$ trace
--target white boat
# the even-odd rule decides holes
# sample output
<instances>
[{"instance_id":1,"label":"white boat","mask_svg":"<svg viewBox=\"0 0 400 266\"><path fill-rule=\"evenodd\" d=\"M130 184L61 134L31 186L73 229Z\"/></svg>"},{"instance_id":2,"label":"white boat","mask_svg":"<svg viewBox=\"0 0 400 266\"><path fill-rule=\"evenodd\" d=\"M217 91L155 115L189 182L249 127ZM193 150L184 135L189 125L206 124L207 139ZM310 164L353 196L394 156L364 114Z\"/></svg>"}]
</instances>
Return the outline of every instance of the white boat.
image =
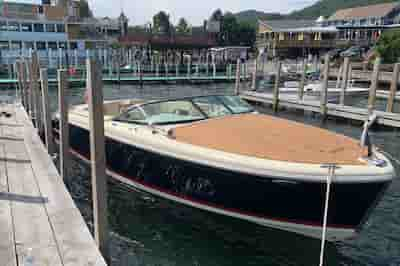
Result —
<instances>
[{"instance_id":1,"label":"white boat","mask_svg":"<svg viewBox=\"0 0 400 266\"><path fill-rule=\"evenodd\" d=\"M353 237L360 229L394 177L395 172L389 160L381 153L374 149L368 151L355 140L326 130L254 112L253 108L236 96L215 95L155 101L129 100L112 101L104 103L107 172L112 177L135 188L153 195L195 208L265 226L296 233L315 238L321 238L328 172L326 164L336 164L336 171L332 179L326 235L329 242ZM90 161L88 105L77 105L69 111L70 134L70 144L74 154L85 161ZM58 136L58 119L54 123L56 139Z\"/></svg>"}]
</instances>

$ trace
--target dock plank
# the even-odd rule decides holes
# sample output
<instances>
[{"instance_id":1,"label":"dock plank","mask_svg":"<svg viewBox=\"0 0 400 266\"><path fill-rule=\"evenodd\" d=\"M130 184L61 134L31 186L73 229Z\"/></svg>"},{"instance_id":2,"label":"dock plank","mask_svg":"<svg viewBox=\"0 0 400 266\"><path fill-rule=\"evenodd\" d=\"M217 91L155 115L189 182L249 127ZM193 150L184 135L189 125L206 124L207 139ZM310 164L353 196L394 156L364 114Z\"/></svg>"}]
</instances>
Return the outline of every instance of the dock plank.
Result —
<instances>
[{"instance_id":1,"label":"dock plank","mask_svg":"<svg viewBox=\"0 0 400 266\"><path fill-rule=\"evenodd\" d=\"M0 240L0 258L2 262L5 266L17 266L17 263L15 251L15 242L13 232L14 230L12 220L11 207L9 199L10 193L9 195L8 182L6 172L5 163L4 144L0 144ZM1 131L0 134L1 137Z\"/></svg>"},{"instance_id":2,"label":"dock plank","mask_svg":"<svg viewBox=\"0 0 400 266\"><path fill-rule=\"evenodd\" d=\"M18 264L23 266L29 252L33 259L35 265L53 266L62 265L60 256L51 225L49 222L44 205L47 199L42 197L38 188L32 168L30 159L25 149L23 138L24 127L18 127L2 125L2 139L5 150L5 162L9 184L9 192L14 196L10 199L12 212L14 223L14 229L16 249ZM15 115L10 118L1 118L4 124L16 124Z\"/></svg>"},{"instance_id":3,"label":"dock plank","mask_svg":"<svg viewBox=\"0 0 400 266\"><path fill-rule=\"evenodd\" d=\"M49 200L45 207L48 214L48 218L52 224L64 266L87 265L94 265L105 266L106 264L97 247L94 240L81 215L74 203L55 167L49 156L47 156L45 148L22 109L17 109L16 115L19 123L23 124L25 129L24 136L25 146L32 161L32 165L42 196Z\"/></svg>"}]
</instances>

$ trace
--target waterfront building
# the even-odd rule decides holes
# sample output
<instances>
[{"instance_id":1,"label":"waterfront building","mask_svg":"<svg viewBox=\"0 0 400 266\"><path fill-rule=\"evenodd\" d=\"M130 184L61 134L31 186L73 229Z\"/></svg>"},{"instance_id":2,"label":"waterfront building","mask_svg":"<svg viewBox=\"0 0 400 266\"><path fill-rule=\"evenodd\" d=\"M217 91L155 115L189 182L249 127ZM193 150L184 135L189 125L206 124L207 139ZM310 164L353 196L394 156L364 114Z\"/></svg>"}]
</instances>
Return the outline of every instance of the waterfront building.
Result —
<instances>
[{"instance_id":1,"label":"waterfront building","mask_svg":"<svg viewBox=\"0 0 400 266\"><path fill-rule=\"evenodd\" d=\"M400 17L400 3L394 2L392 3L387 3L343 9L336 11L333 15L326 19L321 17L316 20L275 20L263 21L259 20L258 27L258 32L256 45L260 52L265 52L270 56L284 55L285 56L296 56L308 54L320 54L332 48L345 48L354 45L361 46L367 48L372 46L376 43L383 31L399 27Z\"/></svg>"}]
</instances>

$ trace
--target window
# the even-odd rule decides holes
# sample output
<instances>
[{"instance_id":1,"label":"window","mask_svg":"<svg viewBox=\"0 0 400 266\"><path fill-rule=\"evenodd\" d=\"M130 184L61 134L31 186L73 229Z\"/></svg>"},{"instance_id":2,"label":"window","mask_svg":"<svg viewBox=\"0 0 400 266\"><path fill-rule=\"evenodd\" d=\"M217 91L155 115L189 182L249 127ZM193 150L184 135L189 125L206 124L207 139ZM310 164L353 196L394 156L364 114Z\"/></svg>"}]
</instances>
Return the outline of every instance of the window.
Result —
<instances>
[{"instance_id":1,"label":"window","mask_svg":"<svg viewBox=\"0 0 400 266\"><path fill-rule=\"evenodd\" d=\"M11 49L13 49L18 50L22 48L22 43L19 41L12 41L11 44Z\"/></svg>"},{"instance_id":2,"label":"window","mask_svg":"<svg viewBox=\"0 0 400 266\"><path fill-rule=\"evenodd\" d=\"M67 49L67 43L65 42L59 42L59 48L66 49Z\"/></svg>"},{"instance_id":3,"label":"window","mask_svg":"<svg viewBox=\"0 0 400 266\"><path fill-rule=\"evenodd\" d=\"M55 42L48 42L48 47L49 49L53 49L53 50L57 49L57 43Z\"/></svg>"},{"instance_id":4,"label":"window","mask_svg":"<svg viewBox=\"0 0 400 266\"><path fill-rule=\"evenodd\" d=\"M28 23L30 24L26 23L22 23L24 24L21 24L21 31L24 32L32 32L32 24Z\"/></svg>"},{"instance_id":5,"label":"window","mask_svg":"<svg viewBox=\"0 0 400 266\"><path fill-rule=\"evenodd\" d=\"M42 24L34 24L34 31L37 32L44 32L44 25Z\"/></svg>"},{"instance_id":6,"label":"window","mask_svg":"<svg viewBox=\"0 0 400 266\"><path fill-rule=\"evenodd\" d=\"M37 42L36 44L37 50L45 50L46 48L46 43L44 42Z\"/></svg>"},{"instance_id":7,"label":"window","mask_svg":"<svg viewBox=\"0 0 400 266\"><path fill-rule=\"evenodd\" d=\"M77 43L75 42L70 42L70 49L74 49L72 50L77 49Z\"/></svg>"},{"instance_id":8,"label":"window","mask_svg":"<svg viewBox=\"0 0 400 266\"><path fill-rule=\"evenodd\" d=\"M19 28L19 23L15 22L9 22L8 25L8 30L11 31L17 31L21 30Z\"/></svg>"},{"instance_id":9,"label":"window","mask_svg":"<svg viewBox=\"0 0 400 266\"><path fill-rule=\"evenodd\" d=\"M46 24L46 32L55 32L56 31L56 27L55 24Z\"/></svg>"},{"instance_id":10,"label":"window","mask_svg":"<svg viewBox=\"0 0 400 266\"><path fill-rule=\"evenodd\" d=\"M217 117L226 115L231 114L230 110L217 98L214 96L204 96L206 97L202 97L194 98L193 101L208 117Z\"/></svg>"},{"instance_id":11,"label":"window","mask_svg":"<svg viewBox=\"0 0 400 266\"><path fill-rule=\"evenodd\" d=\"M34 47L34 43L32 42L25 42L24 44L26 49L33 49Z\"/></svg>"},{"instance_id":12,"label":"window","mask_svg":"<svg viewBox=\"0 0 400 266\"><path fill-rule=\"evenodd\" d=\"M151 103L140 106L126 112L117 118L116 121L127 122L139 123L144 124L172 124L196 121L197 120L205 119L204 115L194 106L192 102L185 100L177 100L173 101L168 101Z\"/></svg>"},{"instance_id":13,"label":"window","mask_svg":"<svg viewBox=\"0 0 400 266\"><path fill-rule=\"evenodd\" d=\"M4 50L2 49L6 50L9 49L9 42L7 41L0 41L0 50Z\"/></svg>"},{"instance_id":14,"label":"window","mask_svg":"<svg viewBox=\"0 0 400 266\"><path fill-rule=\"evenodd\" d=\"M7 27L7 23L4 21L0 21L0 31L7 31L8 30Z\"/></svg>"},{"instance_id":15,"label":"window","mask_svg":"<svg viewBox=\"0 0 400 266\"><path fill-rule=\"evenodd\" d=\"M220 101L230 109L233 113L237 114L242 113L246 113L253 112L254 110L250 105L239 97L237 96L216 96Z\"/></svg>"},{"instance_id":16,"label":"window","mask_svg":"<svg viewBox=\"0 0 400 266\"><path fill-rule=\"evenodd\" d=\"M63 32L61 33L65 32L65 25L63 24L58 24L56 25L57 31L58 32Z\"/></svg>"}]
</instances>

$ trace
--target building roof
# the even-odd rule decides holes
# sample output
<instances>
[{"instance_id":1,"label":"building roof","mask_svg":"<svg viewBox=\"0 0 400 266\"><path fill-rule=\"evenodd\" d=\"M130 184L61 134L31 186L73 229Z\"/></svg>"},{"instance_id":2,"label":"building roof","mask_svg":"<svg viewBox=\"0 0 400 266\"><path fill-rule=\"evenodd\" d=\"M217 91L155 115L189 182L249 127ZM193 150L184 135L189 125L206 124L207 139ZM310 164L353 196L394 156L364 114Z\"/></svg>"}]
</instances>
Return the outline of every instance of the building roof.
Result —
<instances>
[{"instance_id":1,"label":"building roof","mask_svg":"<svg viewBox=\"0 0 400 266\"><path fill-rule=\"evenodd\" d=\"M392 3L387 3L371 5L351 8L343 9L337 11L328 19L331 20L347 20L357 18L357 19L361 18L376 17L378 18L387 16L391 11L397 7L399 7L399 2L390 2Z\"/></svg>"},{"instance_id":2,"label":"building roof","mask_svg":"<svg viewBox=\"0 0 400 266\"><path fill-rule=\"evenodd\" d=\"M259 20L259 24L260 23L269 28L273 31L282 31L288 29L311 27L315 25L315 21L313 20Z\"/></svg>"}]
</instances>

